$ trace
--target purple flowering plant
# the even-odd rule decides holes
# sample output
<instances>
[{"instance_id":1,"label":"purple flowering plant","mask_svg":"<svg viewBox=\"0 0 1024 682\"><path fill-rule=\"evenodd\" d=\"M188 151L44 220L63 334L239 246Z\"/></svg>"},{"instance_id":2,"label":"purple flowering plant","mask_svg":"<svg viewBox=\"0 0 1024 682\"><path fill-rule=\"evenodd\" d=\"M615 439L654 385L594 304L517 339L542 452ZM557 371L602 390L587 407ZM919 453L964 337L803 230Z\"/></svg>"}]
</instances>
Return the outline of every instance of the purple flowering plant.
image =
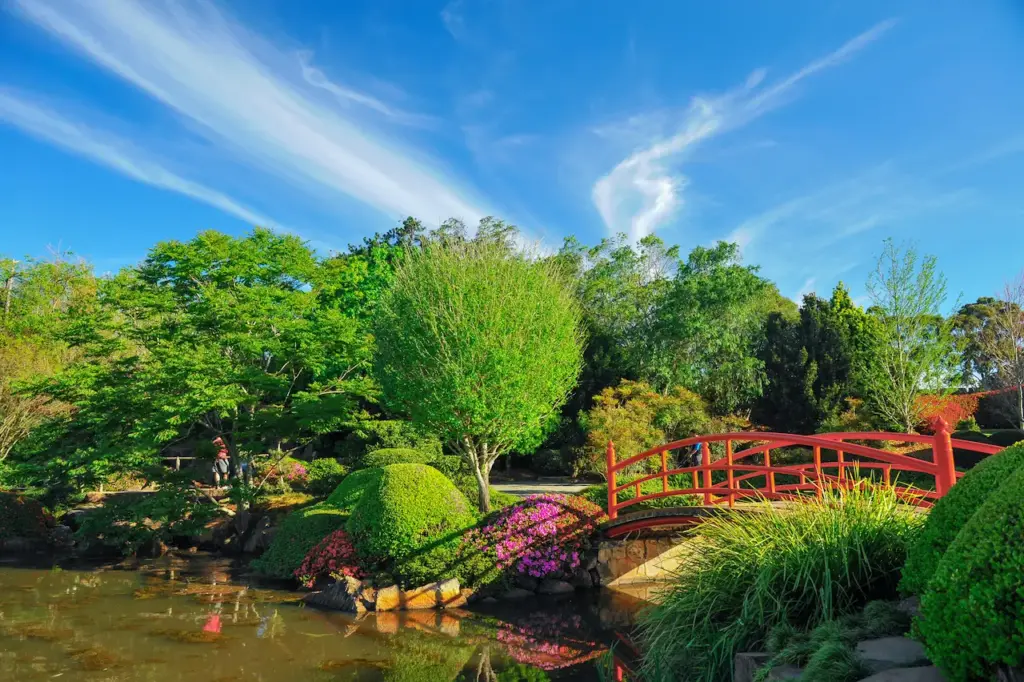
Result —
<instances>
[{"instance_id":1,"label":"purple flowering plant","mask_svg":"<svg viewBox=\"0 0 1024 682\"><path fill-rule=\"evenodd\" d=\"M465 541L469 551L490 557L501 572L506 574L510 572L541 579L557 574L569 574L580 566L583 553L590 547L590 539L596 529L605 519L603 510L583 498L568 495L543 494L530 496L497 512L483 524L469 533Z\"/></svg>"}]
</instances>

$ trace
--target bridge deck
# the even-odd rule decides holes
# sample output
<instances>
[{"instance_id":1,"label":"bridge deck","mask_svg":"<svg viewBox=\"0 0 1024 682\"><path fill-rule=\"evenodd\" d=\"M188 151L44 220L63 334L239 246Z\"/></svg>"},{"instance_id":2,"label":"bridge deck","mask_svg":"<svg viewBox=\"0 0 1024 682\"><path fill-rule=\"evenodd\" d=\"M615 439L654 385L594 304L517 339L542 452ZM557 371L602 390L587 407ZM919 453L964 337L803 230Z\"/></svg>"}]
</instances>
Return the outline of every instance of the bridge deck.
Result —
<instances>
[{"instance_id":1,"label":"bridge deck","mask_svg":"<svg viewBox=\"0 0 1024 682\"><path fill-rule=\"evenodd\" d=\"M681 506L668 508L648 509L622 513L615 519L606 522L600 527L607 537L617 537L636 531L651 528L663 528L667 530L676 527L687 527L713 516L718 516L733 511L725 507L713 506ZM738 508L742 511L755 511L755 505L749 505L749 509Z\"/></svg>"}]
</instances>

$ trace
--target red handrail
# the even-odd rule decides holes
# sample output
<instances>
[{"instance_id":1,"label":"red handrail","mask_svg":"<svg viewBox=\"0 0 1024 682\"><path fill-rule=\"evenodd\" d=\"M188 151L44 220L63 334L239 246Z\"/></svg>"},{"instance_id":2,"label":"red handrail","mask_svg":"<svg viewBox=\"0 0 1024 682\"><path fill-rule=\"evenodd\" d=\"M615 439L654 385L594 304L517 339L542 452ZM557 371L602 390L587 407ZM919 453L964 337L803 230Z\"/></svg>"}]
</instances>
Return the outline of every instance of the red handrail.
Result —
<instances>
[{"instance_id":1,"label":"red handrail","mask_svg":"<svg viewBox=\"0 0 1024 682\"><path fill-rule=\"evenodd\" d=\"M616 463L614 444L609 440L606 452L609 519L617 518L619 510L648 500L681 495L703 495L703 505L734 504L737 499L756 497L778 500L797 499L809 491L819 495L826 485L853 485L848 476L848 469L881 469L884 483L891 486L892 471L921 473L935 477L935 492L897 485L896 490L912 503L927 506L947 492L962 474L956 471L953 456L953 448L989 455L1001 452L1002 447L951 438L948 424L940 418L934 422L935 435L869 432L826 433L810 436L769 432L738 432L695 436L659 446ZM932 460L928 461L852 442L851 441L878 441L923 443L932 446ZM811 447L813 454L813 462L778 466L771 463L771 450L791 446ZM669 468L668 452L700 443L701 447L701 462L697 466ZM660 459L657 471L633 479L621 485L617 483L617 472L652 458ZM669 489L669 476L692 474L693 487ZM711 462L710 443L725 442L725 458ZM654 479L662 479L661 491L642 495L642 484ZM741 487L740 483L762 476L767 480L764 488ZM801 482L777 485L776 478L779 474L797 476ZM617 494L628 488L636 488L634 498L619 503ZM822 449L837 452L837 462L822 462ZM748 464L742 460L764 453L764 465ZM725 481L715 484L711 480L714 471L726 472ZM733 442L759 443L734 453ZM876 461L846 461L845 455L869 458Z\"/></svg>"}]
</instances>

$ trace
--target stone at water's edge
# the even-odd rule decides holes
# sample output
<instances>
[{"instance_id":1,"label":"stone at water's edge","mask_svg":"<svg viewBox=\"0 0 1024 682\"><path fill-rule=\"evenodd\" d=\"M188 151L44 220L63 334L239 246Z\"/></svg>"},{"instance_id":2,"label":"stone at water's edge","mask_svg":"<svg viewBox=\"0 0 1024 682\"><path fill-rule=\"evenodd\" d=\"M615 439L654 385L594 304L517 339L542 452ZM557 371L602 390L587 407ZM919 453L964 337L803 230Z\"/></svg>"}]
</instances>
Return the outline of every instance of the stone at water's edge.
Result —
<instances>
[{"instance_id":1,"label":"stone at water's edge","mask_svg":"<svg viewBox=\"0 0 1024 682\"><path fill-rule=\"evenodd\" d=\"M863 641L856 645L856 655L869 671L875 673L894 668L908 668L916 666L927 665L929 662L923 646L915 640L905 637L888 637Z\"/></svg>"},{"instance_id":2,"label":"stone at water's edge","mask_svg":"<svg viewBox=\"0 0 1024 682\"><path fill-rule=\"evenodd\" d=\"M319 606L352 613L365 613L368 609L368 605L363 599L363 587L360 581L349 577L336 581L323 590L307 594L302 599L306 602Z\"/></svg>"},{"instance_id":3,"label":"stone at water's edge","mask_svg":"<svg viewBox=\"0 0 1024 682\"><path fill-rule=\"evenodd\" d=\"M375 610L379 612L384 612L398 610L401 606L401 592L397 586L392 586L378 589L376 595Z\"/></svg>"},{"instance_id":4,"label":"stone at water's edge","mask_svg":"<svg viewBox=\"0 0 1024 682\"><path fill-rule=\"evenodd\" d=\"M533 592L520 588L512 588L501 594L501 599L508 601L523 599L535 596ZM487 602L488 600L484 598L483 602Z\"/></svg>"},{"instance_id":5,"label":"stone at water's edge","mask_svg":"<svg viewBox=\"0 0 1024 682\"><path fill-rule=\"evenodd\" d=\"M457 608L466 602L458 603L463 597L462 591L458 580L453 578L448 580L442 581L436 584L438 606L442 608Z\"/></svg>"},{"instance_id":6,"label":"stone at water's edge","mask_svg":"<svg viewBox=\"0 0 1024 682\"><path fill-rule=\"evenodd\" d=\"M461 597L460 585L457 578L428 584L417 588L401 591L401 607L406 610L414 610L444 608L458 601Z\"/></svg>"},{"instance_id":7,"label":"stone at water's edge","mask_svg":"<svg viewBox=\"0 0 1024 682\"><path fill-rule=\"evenodd\" d=\"M575 589L571 584L561 580L546 579L541 582L538 588L538 593L545 595L557 595L574 593Z\"/></svg>"}]
</instances>

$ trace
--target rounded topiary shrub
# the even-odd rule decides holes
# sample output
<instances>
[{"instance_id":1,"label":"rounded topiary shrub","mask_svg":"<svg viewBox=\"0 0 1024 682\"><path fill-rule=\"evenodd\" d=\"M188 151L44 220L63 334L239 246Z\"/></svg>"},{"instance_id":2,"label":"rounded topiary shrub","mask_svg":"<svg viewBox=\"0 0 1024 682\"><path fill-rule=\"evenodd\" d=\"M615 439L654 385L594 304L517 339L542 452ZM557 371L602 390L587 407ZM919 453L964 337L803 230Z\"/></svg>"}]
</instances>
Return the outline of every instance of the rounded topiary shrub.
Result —
<instances>
[{"instance_id":1,"label":"rounded topiary shrub","mask_svg":"<svg viewBox=\"0 0 1024 682\"><path fill-rule=\"evenodd\" d=\"M995 445L1006 447L1012 446L1024 440L1024 430L1014 429L1002 429L993 432L988 437L989 442Z\"/></svg>"},{"instance_id":2,"label":"rounded topiary shrub","mask_svg":"<svg viewBox=\"0 0 1024 682\"><path fill-rule=\"evenodd\" d=\"M382 474L382 468L359 469L345 477L342 481L327 498L325 503L347 513L352 511L358 503L367 487L376 482Z\"/></svg>"},{"instance_id":3,"label":"rounded topiary shrub","mask_svg":"<svg viewBox=\"0 0 1024 682\"><path fill-rule=\"evenodd\" d=\"M347 528L359 553L386 570L403 585L423 583L456 575L453 564L462 533L475 524L476 518L467 499L443 474L425 464L396 464L382 468L380 477L367 487L348 521Z\"/></svg>"},{"instance_id":4,"label":"rounded topiary shrub","mask_svg":"<svg viewBox=\"0 0 1024 682\"><path fill-rule=\"evenodd\" d=\"M941 498L934 505L921 532L909 548L907 562L904 568L900 588L904 593L919 594L925 590L944 553L975 512L1008 477L1024 465L1024 446L1015 446L987 458L972 469Z\"/></svg>"},{"instance_id":5,"label":"rounded topiary shrub","mask_svg":"<svg viewBox=\"0 0 1024 682\"><path fill-rule=\"evenodd\" d=\"M915 624L917 633L923 642L930 659L943 670L951 682L985 681L995 679L998 665L1018 667L1024 666L1024 593L1022 589L1024 570L1024 469L1017 469L974 514L946 551L921 599L921 614Z\"/></svg>"},{"instance_id":6,"label":"rounded topiary shrub","mask_svg":"<svg viewBox=\"0 0 1024 682\"><path fill-rule=\"evenodd\" d=\"M309 493L316 496L330 495L344 479L348 470L334 458L320 458L309 462L306 466L305 490Z\"/></svg>"},{"instance_id":7,"label":"rounded topiary shrub","mask_svg":"<svg viewBox=\"0 0 1024 682\"><path fill-rule=\"evenodd\" d=\"M383 467L395 464L413 463L418 464L429 464L431 460L431 455L411 448L387 448L368 452L362 459L362 467Z\"/></svg>"},{"instance_id":8,"label":"rounded topiary shrub","mask_svg":"<svg viewBox=\"0 0 1024 682\"><path fill-rule=\"evenodd\" d=\"M326 503L319 503L293 512L286 517L274 535L271 545L265 553L251 564L252 568L264 575L280 578L292 578L309 552L327 536L344 526L347 516L344 512Z\"/></svg>"}]
</instances>

